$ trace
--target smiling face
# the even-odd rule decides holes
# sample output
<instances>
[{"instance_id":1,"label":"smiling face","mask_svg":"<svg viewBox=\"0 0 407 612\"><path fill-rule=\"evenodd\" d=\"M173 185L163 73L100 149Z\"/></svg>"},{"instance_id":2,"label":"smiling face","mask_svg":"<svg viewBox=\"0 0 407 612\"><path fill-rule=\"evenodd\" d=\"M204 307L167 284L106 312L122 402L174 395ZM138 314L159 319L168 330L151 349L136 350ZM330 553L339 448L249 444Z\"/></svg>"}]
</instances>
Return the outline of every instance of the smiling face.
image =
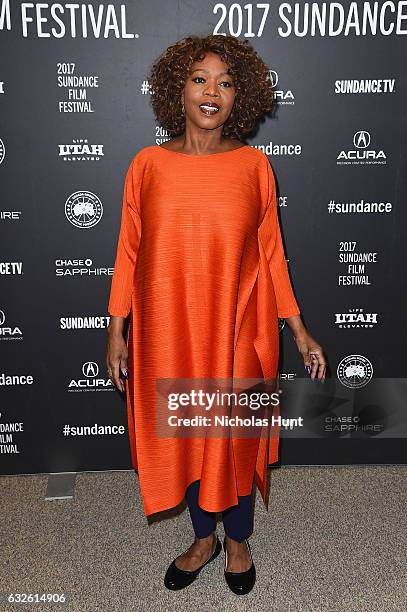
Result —
<instances>
[{"instance_id":1,"label":"smiling face","mask_svg":"<svg viewBox=\"0 0 407 612\"><path fill-rule=\"evenodd\" d=\"M221 126L227 121L232 109L236 93L232 76L227 72L229 68L216 53L207 52L203 60L194 62L191 67L182 95L182 99L185 108L186 122L190 121L198 127L204 129L215 129Z\"/></svg>"}]
</instances>

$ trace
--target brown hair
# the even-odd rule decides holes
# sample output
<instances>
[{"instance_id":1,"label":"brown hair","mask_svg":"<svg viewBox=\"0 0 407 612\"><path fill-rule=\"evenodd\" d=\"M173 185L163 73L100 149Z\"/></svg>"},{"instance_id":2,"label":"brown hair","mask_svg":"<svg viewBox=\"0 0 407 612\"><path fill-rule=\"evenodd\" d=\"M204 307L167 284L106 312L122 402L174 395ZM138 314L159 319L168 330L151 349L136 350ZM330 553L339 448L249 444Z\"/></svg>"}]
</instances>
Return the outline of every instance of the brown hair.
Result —
<instances>
[{"instance_id":1,"label":"brown hair","mask_svg":"<svg viewBox=\"0 0 407 612\"><path fill-rule=\"evenodd\" d=\"M240 40L233 36L214 35L210 34L204 37L189 36L182 39L167 48L155 61L152 65L149 78L151 93L150 100L158 123L173 137L180 135L185 131L185 116L182 111L181 95L190 69L194 62L203 58L204 54L209 51L217 53L224 62L230 66L230 73L233 78L236 90L236 96L231 113L223 128L223 136L241 139L251 133L262 116L271 112L274 107L274 95L271 80L267 78L269 69L247 40Z\"/></svg>"}]
</instances>

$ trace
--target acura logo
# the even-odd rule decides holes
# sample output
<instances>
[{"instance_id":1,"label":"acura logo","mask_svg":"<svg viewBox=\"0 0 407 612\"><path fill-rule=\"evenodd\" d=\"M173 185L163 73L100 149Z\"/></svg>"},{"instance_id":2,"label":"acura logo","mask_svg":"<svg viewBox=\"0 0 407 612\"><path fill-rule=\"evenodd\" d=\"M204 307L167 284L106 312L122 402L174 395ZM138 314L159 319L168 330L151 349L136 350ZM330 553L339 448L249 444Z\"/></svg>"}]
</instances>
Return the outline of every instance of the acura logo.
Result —
<instances>
[{"instance_id":1,"label":"acura logo","mask_svg":"<svg viewBox=\"0 0 407 612\"><path fill-rule=\"evenodd\" d=\"M278 74L276 71L272 70L268 70L268 76L270 81L271 81L273 88L277 86L278 80Z\"/></svg>"},{"instance_id":2,"label":"acura logo","mask_svg":"<svg viewBox=\"0 0 407 612\"><path fill-rule=\"evenodd\" d=\"M366 131L361 131L363 130L356 132L353 138L353 143L356 149L357 148L367 148L370 144L371 139L370 134Z\"/></svg>"},{"instance_id":3,"label":"acura logo","mask_svg":"<svg viewBox=\"0 0 407 612\"><path fill-rule=\"evenodd\" d=\"M82 372L84 376L89 378L97 376L99 372L99 368L96 362L85 362L82 367Z\"/></svg>"}]
</instances>

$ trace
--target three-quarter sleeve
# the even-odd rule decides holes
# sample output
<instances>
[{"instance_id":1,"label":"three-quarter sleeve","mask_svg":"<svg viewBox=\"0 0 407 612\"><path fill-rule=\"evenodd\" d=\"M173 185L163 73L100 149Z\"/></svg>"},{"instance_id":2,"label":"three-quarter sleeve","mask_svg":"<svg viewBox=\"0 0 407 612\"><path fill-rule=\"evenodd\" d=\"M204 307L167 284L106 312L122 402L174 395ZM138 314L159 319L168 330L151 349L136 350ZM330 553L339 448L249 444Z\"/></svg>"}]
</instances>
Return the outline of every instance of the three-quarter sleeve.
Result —
<instances>
[{"instance_id":1,"label":"three-quarter sleeve","mask_svg":"<svg viewBox=\"0 0 407 612\"><path fill-rule=\"evenodd\" d=\"M260 240L267 258L274 287L276 298L278 314L278 318L286 318L300 314L300 309L294 295L288 271L284 250L277 210L276 190L274 174L270 164L266 158L265 163L267 177L263 177L262 188L264 194L267 207L258 230Z\"/></svg>"},{"instance_id":2,"label":"three-quarter sleeve","mask_svg":"<svg viewBox=\"0 0 407 612\"><path fill-rule=\"evenodd\" d=\"M141 234L140 201L140 181L138 175L136 158L133 159L128 168L125 180L122 207L120 232L119 233L108 307L108 311L111 316L127 317L131 308L131 299L133 288L134 274Z\"/></svg>"}]
</instances>

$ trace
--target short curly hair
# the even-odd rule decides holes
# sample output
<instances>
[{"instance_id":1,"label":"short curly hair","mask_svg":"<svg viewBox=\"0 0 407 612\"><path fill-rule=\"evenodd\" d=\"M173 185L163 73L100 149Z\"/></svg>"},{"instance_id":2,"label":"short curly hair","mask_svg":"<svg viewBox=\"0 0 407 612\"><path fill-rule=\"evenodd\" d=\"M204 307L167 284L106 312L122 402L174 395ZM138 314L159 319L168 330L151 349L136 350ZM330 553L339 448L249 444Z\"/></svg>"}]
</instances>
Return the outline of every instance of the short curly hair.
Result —
<instances>
[{"instance_id":1,"label":"short curly hair","mask_svg":"<svg viewBox=\"0 0 407 612\"><path fill-rule=\"evenodd\" d=\"M185 116L182 111L181 94L185 85L190 68L195 61L202 59L206 52L215 52L230 68L230 73L234 80L236 95L231 113L223 127L223 136L241 139L253 132L259 120L274 109L275 98L272 83L268 76L270 70L247 40L241 40L234 36L209 34L203 37L195 36L187 36L167 48L153 63L148 78L151 92L150 99L156 119L172 138L185 132Z\"/></svg>"}]
</instances>

